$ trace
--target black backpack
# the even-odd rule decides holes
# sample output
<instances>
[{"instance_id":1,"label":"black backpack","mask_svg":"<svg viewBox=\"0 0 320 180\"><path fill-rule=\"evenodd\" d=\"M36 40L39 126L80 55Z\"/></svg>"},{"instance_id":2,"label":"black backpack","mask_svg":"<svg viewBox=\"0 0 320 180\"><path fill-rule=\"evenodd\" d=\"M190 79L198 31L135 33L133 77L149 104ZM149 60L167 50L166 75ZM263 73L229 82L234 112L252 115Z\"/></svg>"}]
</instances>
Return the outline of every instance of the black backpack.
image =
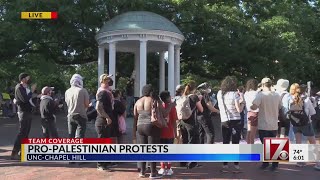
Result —
<instances>
[{"instance_id":1,"label":"black backpack","mask_svg":"<svg viewBox=\"0 0 320 180\"><path fill-rule=\"evenodd\" d=\"M290 121L292 125L298 127L305 126L310 122L309 117L306 113L304 109L304 103L303 103L302 107L298 108L300 109L294 110L290 110L290 108L287 114L287 116ZM291 109L291 104L290 107ZM304 98L303 101L304 102Z\"/></svg>"}]
</instances>

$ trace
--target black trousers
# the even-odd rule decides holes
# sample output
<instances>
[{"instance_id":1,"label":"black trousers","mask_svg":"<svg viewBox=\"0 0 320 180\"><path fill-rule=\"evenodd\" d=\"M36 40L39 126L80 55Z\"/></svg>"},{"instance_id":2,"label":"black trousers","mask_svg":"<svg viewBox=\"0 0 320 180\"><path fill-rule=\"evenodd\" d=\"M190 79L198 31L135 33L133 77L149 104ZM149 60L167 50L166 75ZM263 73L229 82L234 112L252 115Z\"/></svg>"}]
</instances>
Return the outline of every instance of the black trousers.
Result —
<instances>
[{"instance_id":1,"label":"black trousers","mask_svg":"<svg viewBox=\"0 0 320 180\"><path fill-rule=\"evenodd\" d=\"M211 119L211 117L207 117L202 115L197 117L199 125L199 143L202 144L213 144L214 142L214 128L213 123ZM206 137L206 143L205 140L205 135Z\"/></svg>"},{"instance_id":2,"label":"black trousers","mask_svg":"<svg viewBox=\"0 0 320 180\"><path fill-rule=\"evenodd\" d=\"M189 124L182 121L181 122L181 127L180 127L182 138L183 144L199 144L199 139L198 126L196 125Z\"/></svg>"},{"instance_id":3,"label":"black trousers","mask_svg":"<svg viewBox=\"0 0 320 180\"><path fill-rule=\"evenodd\" d=\"M30 112L18 112L19 124L20 126L18 134L15 141L13 151L12 149L12 154L17 154L21 149L21 143L22 139L27 138L28 138L31 129L32 117L32 113Z\"/></svg>"},{"instance_id":4,"label":"black trousers","mask_svg":"<svg viewBox=\"0 0 320 180\"><path fill-rule=\"evenodd\" d=\"M243 125L242 124L241 120L229 120L231 121L222 122L222 130L223 144L230 144L230 141L232 141L232 144L239 144L241 137L241 133ZM222 164L226 165L229 163L225 162ZM234 162L235 165L239 164L238 162Z\"/></svg>"},{"instance_id":5,"label":"black trousers","mask_svg":"<svg viewBox=\"0 0 320 180\"><path fill-rule=\"evenodd\" d=\"M290 128L290 121L288 120L289 121L281 122L279 120L278 125L278 133L277 131L279 138L280 136L281 135L286 135L284 136L288 137ZM282 131L283 128L284 130L284 132L280 132Z\"/></svg>"},{"instance_id":6,"label":"black trousers","mask_svg":"<svg viewBox=\"0 0 320 180\"><path fill-rule=\"evenodd\" d=\"M100 124L96 124L95 127L98 137L99 138L110 138L110 126L108 126ZM111 163L108 162L98 162L97 165L97 167L108 167L106 166Z\"/></svg>"},{"instance_id":7,"label":"black trousers","mask_svg":"<svg viewBox=\"0 0 320 180\"><path fill-rule=\"evenodd\" d=\"M273 130L268 131L270 130L259 130L259 137L262 143L264 143L264 140L262 140L266 137L276 137L277 135L277 130L271 131ZM276 162L272 162L272 167L278 167L278 164L280 163ZM263 166L267 167L268 165L269 167L269 162L263 162Z\"/></svg>"},{"instance_id":8,"label":"black trousers","mask_svg":"<svg viewBox=\"0 0 320 180\"><path fill-rule=\"evenodd\" d=\"M142 144L160 144L160 137L161 129L151 124L141 124L137 126L138 138L139 143ZM141 169L140 173L145 174L146 168L146 162L139 162L139 166ZM151 174L153 175L157 174L156 166L156 162L151 162Z\"/></svg>"},{"instance_id":9,"label":"black trousers","mask_svg":"<svg viewBox=\"0 0 320 180\"><path fill-rule=\"evenodd\" d=\"M44 138L58 138L58 134L56 126L56 124L55 120L51 120L43 119L41 121L43 133Z\"/></svg>"},{"instance_id":10,"label":"black trousers","mask_svg":"<svg viewBox=\"0 0 320 180\"><path fill-rule=\"evenodd\" d=\"M190 124L186 123L183 121L181 121L180 128L181 133L182 137L182 140L183 144L199 144L199 129L197 124ZM193 162L185 163L187 162L182 162L181 161L180 166L192 166L197 162Z\"/></svg>"}]
</instances>

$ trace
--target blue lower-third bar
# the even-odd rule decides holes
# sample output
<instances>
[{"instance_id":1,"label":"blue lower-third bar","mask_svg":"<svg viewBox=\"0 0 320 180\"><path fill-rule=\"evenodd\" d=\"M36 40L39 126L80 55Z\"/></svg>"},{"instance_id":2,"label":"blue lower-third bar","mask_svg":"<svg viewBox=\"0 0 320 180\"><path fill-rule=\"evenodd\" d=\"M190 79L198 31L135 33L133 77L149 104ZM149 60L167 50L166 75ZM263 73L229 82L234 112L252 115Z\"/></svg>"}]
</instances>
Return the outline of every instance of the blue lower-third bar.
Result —
<instances>
[{"instance_id":1,"label":"blue lower-third bar","mask_svg":"<svg viewBox=\"0 0 320 180\"><path fill-rule=\"evenodd\" d=\"M261 161L261 154L27 154L26 157L23 161L82 161L97 162L101 161L110 162L127 162L148 161L156 161L189 162L256 162Z\"/></svg>"}]
</instances>

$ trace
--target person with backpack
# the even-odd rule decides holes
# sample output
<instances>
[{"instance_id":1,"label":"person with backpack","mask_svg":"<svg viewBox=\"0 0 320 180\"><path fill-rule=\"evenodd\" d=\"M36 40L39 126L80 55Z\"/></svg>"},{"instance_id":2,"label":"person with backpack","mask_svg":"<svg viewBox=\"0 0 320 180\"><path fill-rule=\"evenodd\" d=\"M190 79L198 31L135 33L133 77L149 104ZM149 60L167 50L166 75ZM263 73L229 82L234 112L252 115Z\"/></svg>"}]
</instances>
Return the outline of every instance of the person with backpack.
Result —
<instances>
[{"instance_id":1,"label":"person with backpack","mask_svg":"<svg viewBox=\"0 0 320 180\"><path fill-rule=\"evenodd\" d=\"M163 144L173 144L174 142L175 137L177 137L176 122L178 118L177 119L177 115L175 107L172 107L170 111L168 116L166 117L167 123L168 121L167 127L162 128L161 130L160 143ZM171 162L161 162L161 169L157 172L160 174L169 176L173 175L173 171L171 167ZM170 92L168 91L164 91L160 93L160 99L161 99L163 103L163 107L166 108L170 106L173 102L171 100Z\"/></svg>"},{"instance_id":2,"label":"person with backpack","mask_svg":"<svg viewBox=\"0 0 320 180\"><path fill-rule=\"evenodd\" d=\"M161 128L165 127L163 126L160 127L160 122L155 121L155 119L161 121L163 117L167 117L172 107L174 107L175 103L170 104L165 110L162 105L162 104L158 95L153 89L152 85L148 84L142 88L142 97L135 103L134 108L134 113L133 136L133 140L136 141L136 132L138 132L138 142L141 144L160 144ZM157 172L156 167L156 162L151 162L151 173L150 178L153 179L160 178L163 176ZM139 177L142 178L146 177L146 162L139 162L139 166L140 170Z\"/></svg>"},{"instance_id":3,"label":"person with backpack","mask_svg":"<svg viewBox=\"0 0 320 180\"><path fill-rule=\"evenodd\" d=\"M251 106L253 101L256 97L258 93L257 88L258 90L258 81L254 79L251 79L247 81L246 86L246 91L244 95L245 103L246 101L247 117L247 134L246 138L247 144L254 144L256 136L257 131L258 119L258 115L259 109L253 110L249 107Z\"/></svg>"},{"instance_id":4,"label":"person with backpack","mask_svg":"<svg viewBox=\"0 0 320 180\"><path fill-rule=\"evenodd\" d=\"M242 125L240 112L242 112L244 107L244 98L239 96L237 89L237 79L233 76L228 76L221 82L221 89L222 90L218 91L217 98L220 112L222 131L223 144L230 144L232 138L232 144L239 144L241 137ZM228 162L224 162L221 172L225 173L229 172ZM240 172L239 162L234 162L234 173Z\"/></svg>"},{"instance_id":5,"label":"person with backpack","mask_svg":"<svg viewBox=\"0 0 320 180\"><path fill-rule=\"evenodd\" d=\"M288 137L290 134L290 129L292 129L290 122L286 119L285 115L288 110L288 109L285 105L288 100L289 96L290 96L287 90L289 86L289 81L285 79L279 79L275 87L276 91L280 96L282 103L282 107L280 111L279 110L278 127L278 133L277 137ZM292 137L291 138L292 140Z\"/></svg>"},{"instance_id":6,"label":"person with backpack","mask_svg":"<svg viewBox=\"0 0 320 180\"><path fill-rule=\"evenodd\" d=\"M306 136L310 144L316 144L316 142L314 130L312 126L311 120L311 116L315 114L316 114L315 110L310 99L304 95L306 90L302 90L299 84L295 83L291 85L290 90L290 97L288 103L289 104L288 117L293 126L293 131L295 135L296 143L297 144L301 144L302 140L302 135ZM300 162L296 164L301 167L306 165L305 163L301 162Z\"/></svg>"},{"instance_id":7,"label":"person with backpack","mask_svg":"<svg viewBox=\"0 0 320 180\"><path fill-rule=\"evenodd\" d=\"M212 104L209 94L211 91L210 87L209 87L208 83L202 83L196 88L200 91L201 95L201 103L203 107L203 112L201 112L197 113L197 119L199 123L199 136L200 140L199 141L200 144L205 144L205 134L206 136L206 144L213 144L215 135L214 134L214 128L213 123L211 119L211 112L219 113L219 109L218 111Z\"/></svg>"},{"instance_id":8,"label":"person with backpack","mask_svg":"<svg viewBox=\"0 0 320 180\"><path fill-rule=\"evenodd\" d=\"M258 119L258 123L259 137L262 143L264 143L264 138L269 137L276 137L277 135L279 110L283 107L282 106L281 98L279 94L271 90L272 84L272 82L270 78L263 78L261 82L262 86L262 91L258 93L256 97L253 101L251 106L250 109L255 110L259 108ZM278 162L272 162L272 165L270 169L273 173L278 171ZM269 162L263 162L262 166L259 168L262 170L266 170L269 166Z\"/></svg>"},{"instance_id":9,"label":"person with backpack","mask_svg":"<svg viewBox=\"0 0 320 180\"><path fill-rule=\"evenodd\" d=\"M196 90L197 87L195 81L190 81L185 87L185 89L182 97L176 101L176 107L178 119L180 120L181 126L181 132L182 136L183 144L198 144L199 142L199 138L197 116L197 111L201 113L203 112L203 107L198 96L194 94ZM186 165L188 169L191 169L199 165L195 162L190 162L188 163L180 163L180 167Z\"/></svg>"}]
</instances>

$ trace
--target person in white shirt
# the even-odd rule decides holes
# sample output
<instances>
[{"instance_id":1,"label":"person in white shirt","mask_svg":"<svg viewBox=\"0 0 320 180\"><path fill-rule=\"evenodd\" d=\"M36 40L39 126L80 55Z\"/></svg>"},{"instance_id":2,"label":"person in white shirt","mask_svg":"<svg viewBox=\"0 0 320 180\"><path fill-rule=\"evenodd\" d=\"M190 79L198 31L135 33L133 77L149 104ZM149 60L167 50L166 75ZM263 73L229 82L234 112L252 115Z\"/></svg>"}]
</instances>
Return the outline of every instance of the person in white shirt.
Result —
<instances>
[{"instance_id":1,"label":"person in white shirt","mask_svg":"<svg viewBox=\"0 0 320 180\"><path fill-rule=\"evenodd\" d=\"M253 101L256 97L258 93L257 89L258 87L258 81L254 79L251 79L247 81L246 86L246 91L244 95L245 103L246 101L247 117L247 136L246 140L248 144L254 144L254 140L255 140L258 122L258 115L259 109L253 110L249 107L251 106Z\"/></svg>"},{"instance_id":2,"label":"person in white shirt","mask_svg":"<svg viewBox=\"0 0 320 180\"><path fill-rule=\"evenodd\" d=\"M227 76L221 83L221 90L218 92L217 97L221 120L222 130L223 144L229 144L232 138L232 144L239 144L241 137L241 132L243 124L241 122L241 117L240 112L242 112L244 107L244 98L240 96L237 90L237 82L236 78L231 76ZM224 161L223 165L222 172L228 172L228 163ZM239 163L234 161L234 166L235 172L240 170Z\"/></svg>"}]
</instances>

